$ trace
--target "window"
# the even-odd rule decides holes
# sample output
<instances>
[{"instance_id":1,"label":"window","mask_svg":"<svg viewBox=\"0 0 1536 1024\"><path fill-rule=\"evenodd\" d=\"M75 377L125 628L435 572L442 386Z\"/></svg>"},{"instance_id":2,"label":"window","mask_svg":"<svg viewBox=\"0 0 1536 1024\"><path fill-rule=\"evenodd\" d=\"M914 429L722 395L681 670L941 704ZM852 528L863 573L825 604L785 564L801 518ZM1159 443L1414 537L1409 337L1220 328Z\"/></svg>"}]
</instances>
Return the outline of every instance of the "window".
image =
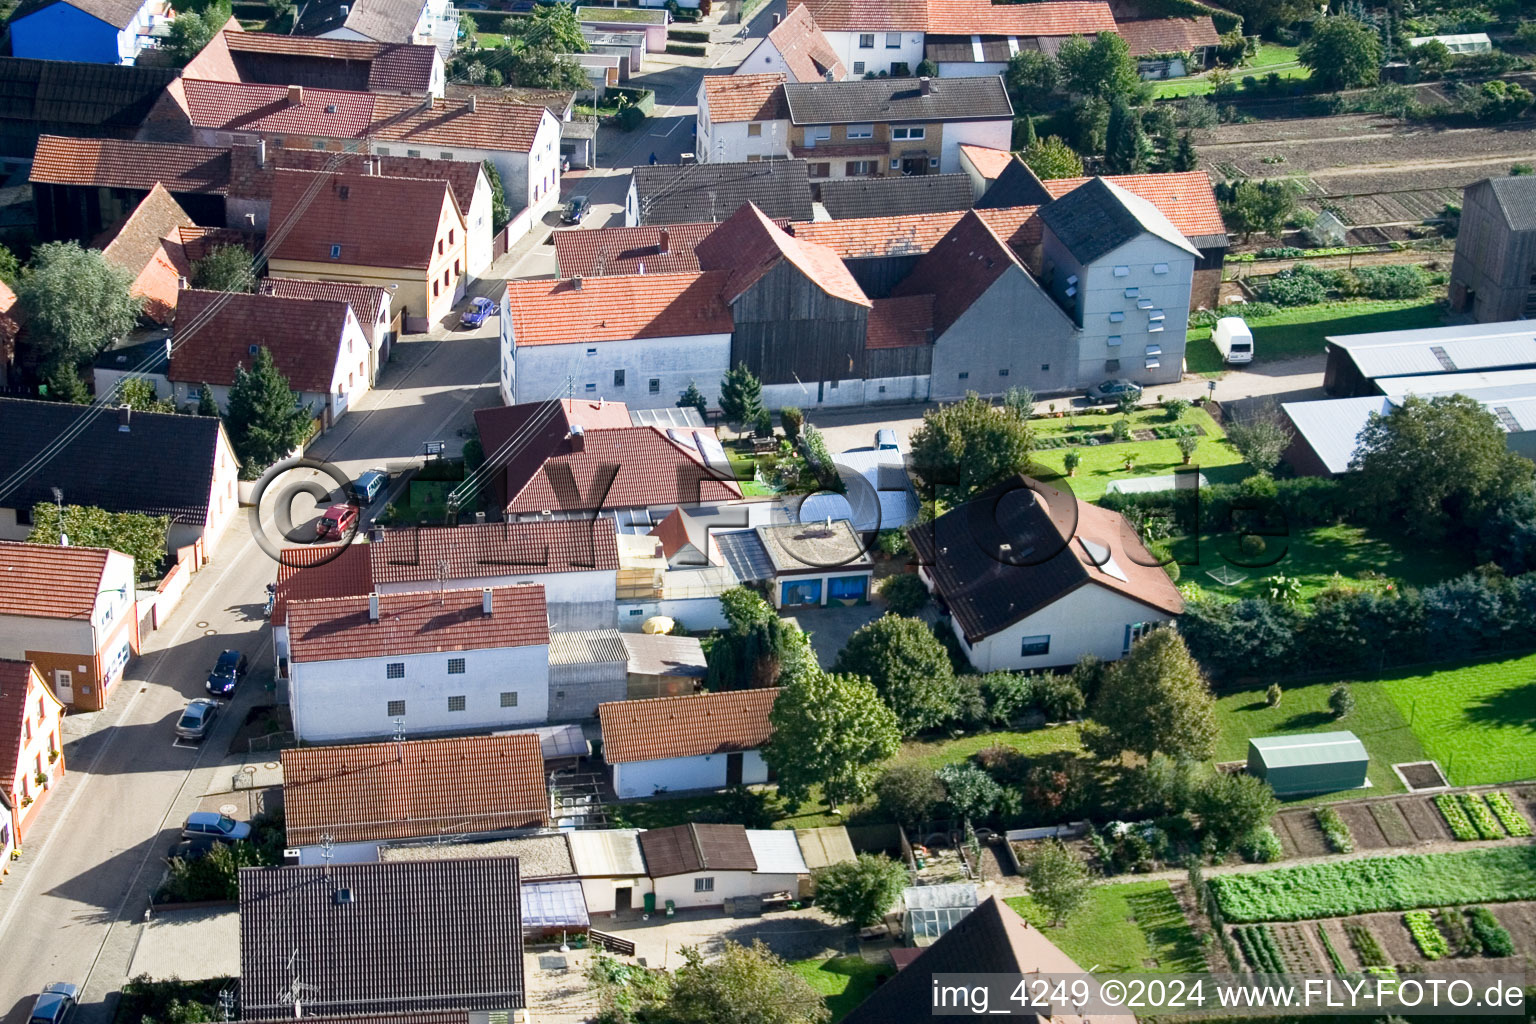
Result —
<instances>
[{"instance_id":1,"label":"window","mask_svg":"<svg viewBox=\"0 0 1536 1024\"><path fill-rule=\"evenodd\" d=\"M867 123L865 124L851 124L846 126L846 137L849 139L869 139L873 137L873 123Z\"/></svg>"},{"instance_id":2,"label":"window","mask_svg":"<svg viewBox=\"0 0 1536 1024\"><path fill-rule=\"evenodd\" d=\"M1122 336L1118 335L1109 335L1106 340L1108 346L1113 347L1117 347L1121 345L1123 340Z\"/></svg>"},{"instance_id":3,"label":"window","mask_svg":"<svg viewBox=\"0 0 1536 1024\"><path fill-rule=\"evenodd\" d=\"M590 382L584 385L584 391L591 393L595 393L596 387L595 382Z\"/></svg>"},{"instance_id":4,"label":"window","mask_svg":"<svg viewBox=\"0 0 1536 1024\"><path fill-rule=\"evenodd\" d=\"M760 137L762 134L762 124L758 122L750 122L747 127L747 133L748 137Z\"/></svg>"},{"instance_id":5,"label":"window","mask_svg":"<svg viewBox=\"0 0 1536 1024\"><path fill-rule=\"evenodd\" d=\"M848 161L845 170L845 175L850 177L865 176L873 176L876 172L875 161L871 160Z\"/></svg>"},{"instance_id":6,"label":"window","mask_svg":"<svg viewBox=\"0 0 1536 1024\"><path fill-rule=\"evenodd\" d=\"M648 382L648 393L653 394L659 393L660 387L660 382L659 378L651 378Z\"/></svg>"},{"instance_id":7,"label":"window","mask_svg":"<svg viewBox=\"0 0 1536 1024\"><path fill-rule=\"evenodd\" d=\"M439 238L437 241L437 252L440 256L444 253L445 249L444 239Z\"/></svg>"},{"instance_id":8,"label":"window","mask_svg":"<svg viewBox=\"0 0 1536 1024\"><path fill-rule=\"evenodd\" d=\"M404 678L405 674L405 663L399 662L387 663L386 670L386 677L389 679L397 679Z\"/></svg>"},{"instance_id":9,"label":"window","mask_svg":"<svg viewBox=\"0 0 1536 1024\"><path fill-rule=\"evenodd\" d=\"M1161 321L1165 319L1165 315L1163 309L1151 309L1148 314L1149 320L1152 321Z\"/></svg>"},{"instance_id":10,"label":"window","mask_svg":"<svg viewBox=\"0 0 1536 1024\"><path fill-rule=\"evenodd\" d=\"M762 158L761 154L750 154L746 158L747 162L761 162Z\"/></svg>"},{"instance_id":11,"label":"window","mask_svg":"<svg viewBox=\"0 0 1536 1024\"><path fill-rule=\"evenodd\" d=\"M958 375L959 380L964 380L968 379L969 375L968 371L964 372L960 372Z\"/></svg>"},{"instance_id":12,"label":"window","mask_svg":"<svg viewBox=\"0 0 1536 1024\"><path fill-rule=\"evenodd\" d=\"M925 127L920 126L916 127L909 127L896 127L892 128L892 138L898 140L921 140L925 138Z\"/></svg>"},{"instance_id":13,"label":"window","mask_svg":"<svg viewBox=\"0 0 1536 1024\"><path fill-rule=\"evenodd\" d=\"M1041 364L1041 372L1048 372L1050 369L1050 364Z\"/></svg>"},{"instance_id":14,"label":"window","mask_svg":"<svg viewBox=\"0 0 1536 1024\"><path fill-rule=\"evenodd\" d=\"M1139 293L1139 288L1134 286L1125 288L1124 293L1124 297L1133 299L1138 297Z\"/></svg>"},{"instance_id":15,"label":"window","mask_svg":"<svg viewBox=\"0 0 1536 1024\"><path fill-rule=\"evenodd\" d=\"M831 166L829 162L819 162L807 164L808 176L815 178L825 178L830 176L830 168Z\"/></svg>"},{"instance_id":16,"label":"window","mask_svg":"<svg viewBox=\"0 0 1536 1024\"><path fill-rule=\"evenodd\" d=\"M419 158L421 155L421 151L413 149L407 149L406 154L408 157Z\"/></svg>"},{"instance_id":17,"label":"window","mask_svg":"<svg viewBox=\"0 0 1536 1024\"><path fill-rule=\"evenodd\" d=\"M892 158L890 162L890 169L894 171L899 170L900 166L900 160L897 158Z\"/></svg>"},{"instance_id":18,"label":"window","mask_svg":"<svg viewBox=\"0 0 1536 1024\"><path fill-rule=\"evenodd\" d=\"M890 73L892 77L906 77L910 75L909 65L905 62L893 62L891 63Z\"/></svg>"},{"instance_id":19,"label":"window","mask_svg":"<svg viewBox=\"0 0 1536 1024\"><path fill-rule=\"evenodd\" d=\"M875 45L875 37L873 33L859 34L858 45L860 49L872 49Z\"/></svg>"},{"instance_id":20,"label":"window","mask_svg":"<svg viewBox=\"0 0 1536 1024\"><path fill-rule=\"evenodd\" d=\"M433 284L433 296L435 297L439 296L440 292L440 282L434 281Z\"/></svg>"},{"instance_id":21,"label":"window","mask_svg":"<svg viewBox=\"0 0 1536 1024\"><path fill-rule=\"evenodd\" d=\"M1106 359L1105 366L1106 372L1114 372L1119 371L1121 364L1121 360L1117 358Z\"/></svg>"},{"instance_id":22,"label":"window","mask_svg":"<svg viewBox=\"0 0 1536 1024\"><path fill-rule=\"evenodd\" d=\"M461 261L459 259L455 259L453 267L453 273L455 277L460 276L461 272L460 265Z\"/></svg>"},{"instance_id":23,"label":"window","mask_svg":"<svg viewBox=\"0 0 1536 1024\"><path fill-rule=\"evenodd\" d=\"M515 691L504 691L500 693L500 706L504 708L518 707L518 693Z\"/></svg>"},{"instance_id":24,"label":"window","mask_svg":"<svg viewBox=\"0 0 1536 1024\"><path fill-rule=\"evenodd\" d=\"M463 695L447 697L447 708L449 712L461 712L466 710L466 697Z\"/></svg>"},{"instance_id":25,"label":"window","mask_svg":"<svg viewBox=\"0 0 1536 1024\"><path fill-rule=\"evenodd\" d=\"M814 146L815 142L831 140L831 125L823 125L821 126L813 126L806 129L805 134L806 142L808 146Z\"/></svg>"},{"instance_id":26,"label":"window","mask_svg":"<svg viewBox=\"0 0 1536 1024\"><path fill-rule=\"evenodd\" d=\"M325 140L317 139L312 142L312 149L323 151L325 148Z\"/></svg>"},{"instance_id":27,"label":"window","mask_svg":"<svg viewBox=\"0 0 1536 1024\"><path fill-rule=\"evenodd\" d=\"M406 702L403 700L391 700L387 702L387 715L394 718L403 717L406 712Z\"/></svg>"},{"instance_id":28,"label":"window","mask_svg":"<svg viewBox=\"0 0 1536 1024\"><path fill-rule=\"evenodd\" d=\"M390 155L390 150L386 147L379 146L376 151L378 155L386 156Z\"/></svg>"},{"instance_id":29,"label":"window","mask_svg":"<svg viewBox=\"0 0 1536 1024\"><path fill-rule=\"evenodd\" d=\"M332 244L330 248L330 255L332 259L339 259L341 255L342 247L340 244Z\"/></svg>"},{"instance_id":30,"label":"window","mask_svg":"<svg viewBox=\"0 0 1536 1024\"><path fill-rule=\"evenodd\" d=\"M360 151L360 143L356 140L344 140L342 145L345 152L354 153Z\"/></svg>"},{"instance_id":31,"label":"window","mask_svg":"<svg viewBox=\"0 0 1536 1024\"><path fill-rule=\"evenodd\" d=\"M450 160L454 159L452 152L448 151L440 151L440 159L446 160Z\"/></svg>"},{"instance_id":32,"label":"window","mask_svg":"<svg viewBox=\"0 0 1536 1024\"><path fill-rule=\"evenodd\" d=\"M713 892L715 879L712 877L700 877L694 879L694 891L697 893L704 893Z\"/></svg>"},{"instance_id":33,"label":"window","mask_svg":"<svg viewBox=\"0 0 1536 1024\"><path fill-rule=\"evenodd\" d=\"M1139 309L1153 309L1153 299L1144 297L1137 300L1137 305Z\"/></svg>"},{"instance_id":34,"label":"window","mask_svg":"<svg viewBox=\"0 0 1536 1024\"><path fill-rule=\"evenodd\" d=\"M1160 367L1160 359L1157 357L1148 357L1145 361L1145 369L1156 369Z\"/></svg>"},{"instance_id":35,"label":"window","mask_svg":"<svg viewBox=\"0 0 1536 1024\"><path fill-rule=\"evenodd\" d=\"M589 356L594 356L597 352L597 348L593 347L588 347L585 353Z\"/></svg>"},{"instance_id":36,"label":"window","mask_svg":"<svg viewBox=\"0 0 1536 1024\"><path fill-rule=\"evenodd\" d=\"M929 164L930 168L935 168L939 167L939 158L935 157L929 157Z\"/></svg>"},{"instance_id":37,"label":"window","mask_svg":"<svg viewBox=\"0 0 1536 1024\"><path fill-rule=\"evenodd\" d=\"M1168 264L1162 263L1153 265L1153 273L1159 275L1164 275L1170 272Z\"/></svg>"},{"instance_id":38,"label":"window","mask_svg":"<svg viewBox=\"0 0 1536 1024\"><path fill-rule=\"evenodd\" d=\"M1005 377L1009 376L1010 370L1006 368L999 370L999 377Z\"/></svg>"},{"instance_id":39,"label":"window","mask_svg":"<svg viewBox=\"0 0 1536 1024\"><path fill-rule=\"evenodd\" d=\"M464 674L466 671L466 659L462 658L449 658L447 668L448 674Z\"/></svg>"},{"instance_id":40,"label":"window","mask_svg":"<svg viewBox=\"0 0 1536 1024\"><path fill-rule=\"evenodd\" d=\"M853 74L858 75L863 75L865 72L866 63L862 61L858 61L853 63Z\"/></svg>"},{"instance_id":41,"label":"window","mask_svg":"<svg viewBox=\"0 0 1536 1024\"><path fill-rule=\"evenodd\" d=\"M1141 623L1128 624L1125 629L1125 637L1123 649L1123 654L1128 654L1133 644L1143 638L1155 628L1156 623Z\"/></svg>"},{"instance_id":42,"label":"window","mask_svg":"<svg viewBox=\"0 0 1536 1024\"><path fill-rule=\"evenodd\" d=\"M1108 314L1108 320L1112 323L1119 323L1125 321L1125 313L1121 311L1116 311Z\"/></svg>"},{"instance_id":43,"label":"window","mask_svg":"<svg viewBox=\"0 0 1536 1024\"><path fill-rule=\"evenodd\" d=\"M453 245L455 240L455 234L454 229L450 228L447 237L447 241L449 245Z\"/></svg>"},{"instance_id":44,"label":"window","mask_svg":"<svg viewBox=\"0 0 1536 1024\"><path fill-rule=\"evenodd\" d=\"M1050 635L1041 635L1039 636L1026 636L1021 639L1021 657L1045 655L1049 653L1050 645Z\"/></svg>"},{"instance_id":45,"label":"window","mask_svg":"<svg viewBox=\"0 0 1536 1024\"><path fill-rule=\"evenodd\" d=\"M885 45L887 49L893 49L900 48L901 44L901 34L898 32L889 32L885 34Z\"/></svg>"},{"instance_id":46,"label":"window","mask_svg":"<svg viewBox=\"0 0 1536 1024\"><path fill-rule=\"evenodd\" d=\"M613 379L614 387L621 388L625 386L625 379L626 371L622 369L618 369L613 372Z\"/></svg>"},{"instance_id":47,"label":"window","mask_svg":"<svg viewBox=\"0 0 1536 1024\"><path fill-rule=\"evenodd\" d=\"M1113 269L1113 276L1117 277L1125 277L1130 275L1130 268L1127 266L1115 266Z\"/></svg>"}]
</instances>

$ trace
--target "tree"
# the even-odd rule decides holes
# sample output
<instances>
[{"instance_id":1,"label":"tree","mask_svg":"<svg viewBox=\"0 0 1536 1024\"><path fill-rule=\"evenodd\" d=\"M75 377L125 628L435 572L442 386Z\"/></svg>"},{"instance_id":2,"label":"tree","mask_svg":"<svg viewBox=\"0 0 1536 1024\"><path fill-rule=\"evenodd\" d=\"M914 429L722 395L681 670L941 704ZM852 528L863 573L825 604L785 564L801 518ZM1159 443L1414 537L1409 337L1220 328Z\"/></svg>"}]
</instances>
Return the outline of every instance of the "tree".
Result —
<instances>
[{"instance_id":1,"label":"tree","mask_svg":"<svg viewBox=\"0 0 1536 1024\"><path fill-rule=\"evenodd\" d=\"M1027 114L1015 119L1013 138L1013 149L1018 150L1025 150L1035 145L1038 139L1033 116Z\"/></svg>"},{"instance_id":2,"label":"tree","mask_svg":"<svg viewBox=\"0 0 1536 1024\"><path fill-rule=\"evenodd\" d=\"M699 389L694 381L691 380L675 405L680 408L696 408L702 418L707 414L707 398Z\"/></svg>"},{"instance_id":3,"label":"tree","mask_svg":"<svg viewBox=\"0 0 1536 1024\"><path fill-rule=\"evenodd\" d=\"M1137 61L1130 55L1128 45L1122 37L1112 32L1101 32L1091 42L1080 36L1069 38L1061 44L1056 58L1060 66L1062 83L1068 92L1080 97L1092 97L1108 101L1120 97L1128 98L1139 97L1148 91L1141 78Z\"/></svg>"},{"instance_id":4,"label":"tree","mask_svg":"<svg viewBox=\"0 0 1536 1024\"><path fill-rule=\"evenodd\" d=\"M589 47L574 14L573 5L555 4L551 6L537 5L529 16L503 19L502 32L512 38L514 48L519 50L538 49L564 54L585 53Z\"/></svg>"},{"instance_id":5,"label":"tree","mask_svg":"<svg viewBox=\"0 0 1536 1024\"><path fill-rule=\"evenodd\" d=\"M51 378L60 369L76 370L108 347L113 341L132 330L142 309L142 300L129 292L134 279L129 272L107 261L99 250L87 250L72 242L53 242L37 247L16 288L18 303L26 318L27 330L25 336L43 376Z\"/></svg>"},{"instance_id":6,"label":"tree","mask_svg":"<svg viewBox=\"0 0 1536 1024\"><path fill-rule=\"evenodd\" d=\"M926 586L918 576L912 573L903 573L886 578L879 587L879 593L886 601L891 612L901 616L914 616L928 605L930 596Z\"/></svg>"},{"instance_id":7,"label":"tree","mask_svg":"<svg viewBox=\"0 0 1536 1024\"><path fill-rule=\"evenodd\" d=\"M1346 717L1353 711L1355 704L1355 699L1352 692L1346 684L1341 683L1335 685L1330 692L1328 700L1329 706L1334 718L1341 719Z\"/></svg>"},{"instance_id":8,"label":"tree","mask_svg":"<svg viewBox=\"0 0 1536 1024\"><path fill-rule=\"evenodd\" d=\"M510 221L512 215L507 201L503 183L499 171L490 159L483 161L482 167L491 196L491 208L493 233L500 233Z\"/></svg>"},{"instance_id":9,"label":"tree","mask_svg":"<svg viewBox=\"0 0 1536 1024\"><path fill-rule=\"evenodd\" d=\"M193 262L191 283L194 288L230 292L249 292L253 290L255 278L252 265L252 253L242 245L228 244L217 246L204 257Z\"/></svg>"},{"instance_id":10,"label":"tree","mask_svg":"<svg viewBox=\"0 0 1536 1024\"><path fill-rule=\"evenodd\" d=\"M236 367L236 378L228 394L226 424L236 456L241 461L241 478L254 480L271 465L289 454L309 436L313 415L311 408L298 405L298 396L290 389L287 378L278 371L268 350L262 346L253 357L250 371L243 366Z\"/></svg>"},{"instance_id":11,"label":"tree","mask_svg":"<svg viewBox=\"0 0 1536 1024\"><path fill-rule=\"evenodd\" d=\"M172 55L177 66L185 66L219 33L231 17L232 11L229 3L213 3L200 12L193 10L182 11L170 22L165 47Z\"/></svg>"},{"instance_id":12,"label":"tree","mask_svg":"<svg viewBox=\"0 0 1536 1024\"><path fill-rule=\"evenodd\" d=\"M817 905L833 915L859 928L878 925L900 898L908 880L906 865L887 856L861 853L854 862L843 862L816 869L812 876Z\"/></svg>"},{"instance_id":13,"label":"tree","mask_svg":"<svg viewBox=\"0 0 1536 1024\"><path fill-rule=\"evenodd\" d=\"M27 538L28 543L58 546L66 535L71 546L113 549L133 557L138 580L159 580L161 567L167 556L167 537L170 521L166 516L155 517L136 513L113 513L93 506L65 505L62 509L55 503L42 502L35 505L32 511L33 527Z\"/></svg>"},{"instance_id":14,"label":"tree","mask_svg":"<svg viewBox=\"0 0 1536 1024\"><path fill-rule=\"evenodd\" d=\"M1165 157L1166 169L1173 172L1186 172L1196 169L1198 162L1197 155L1190 132L1185 131L1179 137L1175 144L1168 152Z\"/></svg>"},{"instance_id":15,"label":"tree","mask_svg":"<svg viewBox=\"0 0 1536 1024\"><path fill-rule=\"evenodd\" d=\"M1081 177L1084 170L1081 157L1062 139L1053 135L1029 144L1020 155L1022 160L1039 179L1046 180Z\"/></svg>"},{"instance_id":16,"label":"tree","mask_svg":"<svg viewBox=\"0 0 1536 1024\"><path fill-rule=\"evenodd\" d=\"M1228 440L1243 458L1258 473L1267 475L1272 473L1293 438L1293 433L1281 420L1277 409L1272 404L1262 406L1247 416L1233 418L1227 427Z\"/></svg>"},{"instance_id":17,"label":"tree","mask_svg":"<svg viewBox=\"0 0 1536 1024\"><path fill-rule=\"evenodd\" d=\"M533 48L517 55L503 72L507 85L526 88L585 90L590 88L590 82L582 68L572 57L541 48Z\"/></svg>"},{"instance_id":18,"label":"tree","mask_svg":"<svg viewBox=\"0 0 1536 1024\"><path fill-rule=\"evenodd\" d=\"M1300 19L1309 17L1317 11L1317 5L1309 0L1233 0L1223 5L1226 9L1242 17L1244 30L1248 33L1272 38L1276 29L1286 27Z\"/></svg>"},{"instance_id":19,"label":"tree","mask_svg":"<svg viewBox=\"0 0 1536 1024\"><path fill-rule=\"evenodd\" d=\"M1409 50L1408 57L1409 62L1424 72L1433 73L1442 73L1450 68L1452 61L1452 56L1448 47L1438 39L1431 38L1422 44L1413 47Z\"/></svg>"},{"instance_id":20,"label":"tree","mask_svg":"<svg viewBox=\"0 0 1536 1024\"><path fill-rule=\"evenodd\" d=\"M125 378L117 389L117 402L136 411L168 413L175 413L175 403L168 399L158 399L155 383L146 378Z\"/></svg>"},{"instance_id":21,"label":"tree","mask_svg":"<svg viewBox=\"0 0 1536 1024\"><path fill-rule=\"evenodd\" d=\"M921 425L911 436L912 464L926 497L937 497L942 487L946 497L958 502L1025 471L1031 465L1032 431L1028 420L1005 408L998 409L972 391L961 401L926 411Z\"/></svg>"},{"instance_id":22,"label":"tree","mask_svg":"<svg viewBox=\"0 0 1536 1024\"><path fill-rule=\"evenodd\" d=\"M1245 242L1255 233L1279 237L1287 222L1296 214L1299 186L1290 180L1264 180L1240 179L1235 182L1219 184L1216 190L1219 207L1226 225L1230 231L1241 233Z\"/></svg>"},{"instance_id":23,"label":"tree","mask_svg":"<svg viewBox=\"0 0 1536 1024\"><path fill-rule=\"evenodd\" d=\"M903 735L909 736L947 721L953 712L957 695L954 674L947 653L927 625L920 620L888 614L854 632L838 657L833 671L867 677L897 717Z\"/></svg>"},{"instance_id":24,"label":"tree","mask_svg":"<svg viewBox=\"0 0 1536 1024\"><path fill-rule=\"evenodd\" d=\"M1153 150L1142 124L1141 118L1126 102L1123 97L1116 97L1110 109L1106 138L1105 164L1109 172L1117 174L1138 174L1146 172L1150 165Z\"/></svg>"},{"instance_id":25,"label":"tree","mask_svg":"<svg viewBox=\"0 0 1536 1024\"><path fill-rule=\"evenodd\" d=\"M1095 96L1090 96L1078 103L1072 114L1072 144L1078 152L1086 154L1102 153L1105 148L1110 106L1108 102Z\"/></svg>"},{"instance_id":26,"label":"tree","mask_svg":"<svg viewBox=\"0 0 1536 1024\"><path fill-rule=\"evenodd\" d=\"M722 414L727 422L740 425L754 423L763 409L761 383L743 362L735 370L728 370L722 380L719 403Z\"/></svg>"},{"instance_id":27,"label":"tree","mask_svg":"<svg viewBox=\"0 0 1536 1024\"><path fill-rule=\"evenodd\" d=\"M944 788L946 800L968 827L975 820L985 818L996 806L1003 792L997 782L979 766L968 763L946 764L935 772L935 776Z\"/></svg>"},{"instance_id":28,"label":"tree","mask_svg":"<svg viewBox=\"0 0 1536 1024\"><path fill-rule=\"evenodd\" d=\"M1382 58L1382 47L1376 29L1348 16L1330 16L1314 22L1312 34L1298 49L1297 57L1301 64L1309 68L1313 82L1323 89L1336 89L1373 85L1378 79Z\"/></svg>"},{"instance_id":29,"label":"tree","mask_svg":"<svg viewBox=\"0 0 1536 1024\"><path fill-rule=\"evenodd\" d=\"M676 972L664 1012L656 1018L674 1024L825 1024L831 1018L822 996L803 978L787 966L759 940L747 947L727 940L719 955L707 962L696 949L684 948L685 966Z\"/></svg>"},{"instance_id":30,"label":"tree","mask_svg":"<svg viewBox=\"0 0 1536 1024\"><path fill-rule=\"evenodd\" d=\"M1022 49L1010 58L1005 78L1006 86L1016 108L1028 112L1038 111L1046 106L1060 85L1062 68L1054 56L1040 51Z\"/></svg>"},{"instance_id":31,"label":"tree","mask_svg":"<svg viewBox=\"0 0 1536 1024\"><path fill-rule=\"evenodd\" d=\"M803 411L799 407L787 406L779 410L780 423L786 438L792 442L796 441L800 435L805 419Z\"/></svg>"},{"instance_id":32,"label":"tree","mask_svg":"<svg viewBox=\"0 0 1536 1024\"><path fill-rule=\"evenodd\" d=\"M779 792L795 805L808 800L814 786L820 784L825 801L834 809L844 802L861 800L871 792L879 766L896 754L901 742L895 716L866 678L809 673L782 688L769 717L773 733L763 752L764 761L777 773Z\"/></svg>"},{"instance_id":33,"label":"tree","mask_svg":"<svg viewBox=\"0 0 1536 1024\"><path fill-rule=\"evenodd\" d=\"M22 265L12 251L4 245L0 245L0 281L14 288L19 280Z\"/></svg>"},{"instance_id":34,"label":"tree","mask_svg":"<svg viewBox=\"0 0 1536 1024\"><path fill-rule=\"evenodd\" d=\"M1086 867L1080 858L1057 839L1049 839L1037 846L1029 856L1024 867L1024 873L1032 900L1049 913L1053 924L1060 925L1086 902L1092 884Z\"/></svg>"},{"instance_id":35,"label":"tree","mask_svg":"<svg viewBox=\"0 0 1536 1024\"><path fill-rule=\"evenodd\" d=\"M1176 445L1180 453L1183 465L1189 465L1199 445L1199 437L1192 435L1183 435L1176 438Z\"/></svg>"},{"instance_id":36,"label":"tree","mask_svg":"<svg viewBox=\"0 0 1536 1024\"><path fill-rule=\"evenodd\" d=\"M1368 507L1402 522L1412 534L1431 540L1444 537L1455 527L1475 528L1479 518L1501 502L1531 490L1535 468L1530 460L1508 450L1499 420L1474 399L1460 394L1429 398L1410 396L1384 416L1373 413L1360 433L1350 467L1358 471L1353 481Z\"/></svg>"},{"instance_id":37,"label":"tree","mask_svg":"<svg viewBox=\"0 0 1536 1024\"><path fill-rule=\"evenodd\" d=\"M930 769L918 762L902 762L894 765L883 773L875 787L879 807L897 823L907 826L918 826L929 819L935 806L945 797L943 787Z\"/></svg>"},{"instance_id":38,"label":"tree","mask_svg":"<svg viewBox=\"0 0 1536 1024\"><path fill-rule=\"evenodd\" d=\"M200 416L211 416L216 417L220 414L218 406L210 387L205 382L199 390L198 405L196 414Z\"/></svg>"},{"instance_id":39,"label":"tree","mask_svg":"<svg viewBox=\"0 0 1536 1024\"><path fill-rule=\"evenodd\" d=\"M730 626L709 649L706 686L713 691L785 685L805 675L819 672L808 638L794 623L780 618L760 595L743 587L735 587L721 594L722 610Z\"/></svg>"},{"instance_id":40,"label":"tree","mask_svg":"<svg viewBox=\"0 0 1536 1024\"><path fill-rule=\"evenodd\" d=\"M1091 713L1092 725L1085 729L1084 742L1101 759L1110 760L1128 750L1147 759L1159 751L1177 759L1204 760L1212 756L1217 733L1213 701L1207 681L1178 632L1165 628L1154 630L1134 645L1128 655L1107 669Z\"/></svg>"},{"instance_id":41,"label":"tree","mask_svg":"<svg viewBox=\"0 0 1536 1024\"><path fill-rule=\"evenodd\" d=\"M931 60L926 58L918 63L915 73L918 77L936 78L939 77L939 69L937 64Z\"/></svg>"},{"instance_id":42,"label":"tree","mask_svg":"<svg viewBox=\"0 0 1536 1024\"><path fill-rule=\"evenodd\" d=\"M1196 788L1192 796L1192 809L1200 818L1207 835L1214 837L1219 850L1229 849L1240 839L1267 824L1279 807L1269 784L1253 776L1241 773L1215 772Z\"/></svg>"}]
</instances>

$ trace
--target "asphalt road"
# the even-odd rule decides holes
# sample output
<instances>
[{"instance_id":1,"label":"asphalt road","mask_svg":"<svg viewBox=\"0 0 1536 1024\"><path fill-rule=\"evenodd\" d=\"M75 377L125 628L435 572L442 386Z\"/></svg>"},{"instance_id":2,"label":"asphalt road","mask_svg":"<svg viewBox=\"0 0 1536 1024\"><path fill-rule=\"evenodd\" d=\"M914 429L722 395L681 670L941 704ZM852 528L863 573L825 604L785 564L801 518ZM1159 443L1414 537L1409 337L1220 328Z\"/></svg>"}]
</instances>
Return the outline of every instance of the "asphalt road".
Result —
<instances>
[{"instance_id":1,"label":"asphalt road","mask_svg":"<svg viewBox=\"0 0 1536 1024\"><path fill-rule=\"evenodd\" d=\"M0 1023L23 1024L36 993L48 982L67 981L84 986L77 1024L109 1024L114 994L125 979L151 892L161 879L164 856L218 766L247 707L268 701L272 669L270 634L263 616L266 588L277 568L257 544L242 517L222 537L214 561L195 576L182 603L164 628L145 637L142 652L102 712L65 719L66 776L27 836L24 852L0 886ZM442 439L455 451L474 408L499 404L495 381L496 345L493 320L486 331L400 344L381 384L310 451L353 474L374 464L408 459L420 453L422 441ZM173 723L187 700L203 695L203 681L219 650L236 647L250 655L252 671L201 748L173 747Z\"/></svg>"}]
</instances>

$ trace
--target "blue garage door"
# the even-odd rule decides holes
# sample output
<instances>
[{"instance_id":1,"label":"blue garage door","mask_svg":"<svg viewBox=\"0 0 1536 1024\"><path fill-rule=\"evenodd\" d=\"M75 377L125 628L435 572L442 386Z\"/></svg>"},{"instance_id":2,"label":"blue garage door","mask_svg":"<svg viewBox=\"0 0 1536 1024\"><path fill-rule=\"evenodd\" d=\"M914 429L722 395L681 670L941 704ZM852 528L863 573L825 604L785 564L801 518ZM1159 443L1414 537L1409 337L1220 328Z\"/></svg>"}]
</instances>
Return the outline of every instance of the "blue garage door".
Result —
<instances>
[{"instance_id":1,"label":"blue garage door","mask_svg":"<svg viewBox=\"0 0 1536 1024\"><path fill-rule=\"evenodd\" d=\"M839 601L864 601L867 596L868 578L863 576L834 578L829 581L828 594L830 600Z\"/></svg>"},{"instance_id":2,"label":"blue garage door","mask_svg":"<svg viewBox=\"0 0 1536 1024\"><path fill-rule=\"evenodd\" d=\"M822 580L817 579L804 581L790 581L782 583L781 602L782 606L807 605L820 605L821 599Z\"/></svg>"}]
</instances>

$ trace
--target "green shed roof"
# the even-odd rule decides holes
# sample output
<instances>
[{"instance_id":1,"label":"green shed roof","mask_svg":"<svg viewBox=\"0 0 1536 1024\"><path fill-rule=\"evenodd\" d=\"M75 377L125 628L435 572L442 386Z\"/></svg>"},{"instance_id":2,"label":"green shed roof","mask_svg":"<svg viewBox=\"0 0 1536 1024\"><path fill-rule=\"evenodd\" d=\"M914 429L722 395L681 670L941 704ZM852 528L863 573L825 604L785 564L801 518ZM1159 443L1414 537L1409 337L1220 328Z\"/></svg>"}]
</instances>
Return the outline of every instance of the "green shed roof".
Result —
<instances>
[{"instance_id":1,"label":"green shed roof","mask_svg":"<svg viewBox=\"0 0 1536 1024\"><path fill-rule=\"evenodd\" d=\"M1265 766L1269 768L1315 765L1368 760L1368 754L1360 740L1350 731L1329 732L1250 738L1250 747L1260 755Z\"/></svg>"}]
</instances>

